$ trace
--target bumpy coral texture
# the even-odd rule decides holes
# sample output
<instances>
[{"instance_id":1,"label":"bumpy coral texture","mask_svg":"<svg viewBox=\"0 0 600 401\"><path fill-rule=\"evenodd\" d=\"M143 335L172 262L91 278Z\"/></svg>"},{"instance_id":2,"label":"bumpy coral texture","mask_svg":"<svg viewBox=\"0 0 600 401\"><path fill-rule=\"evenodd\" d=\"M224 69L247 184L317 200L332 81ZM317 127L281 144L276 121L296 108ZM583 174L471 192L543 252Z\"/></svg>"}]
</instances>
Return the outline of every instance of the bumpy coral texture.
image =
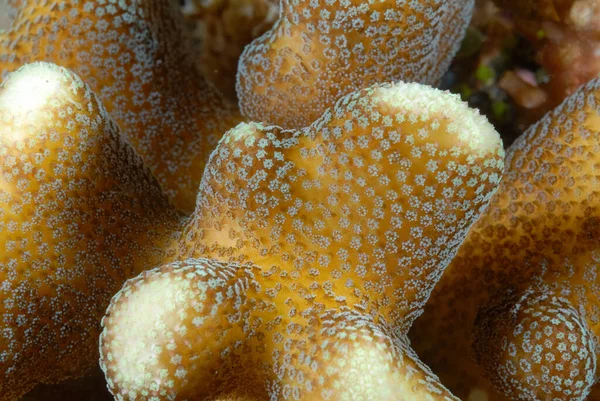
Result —
<instances>
[{"instance_id":1,"label":"bumpy coral texture","mask_svg":"<svg viewBox=\"0 0 600 401\"><path fill-rule=\"evenodd\" d=\"M158 184L126 142L98 99L79 78L67 70L48 64L32 64L24 67L7 77L0 86L0 201L3 206L0 211L0 316L0 400L13 400L38 382L50 382L84 374L95 362L100 321L112 295L120 288L125 280L148 268L165 263L168 245L177 239L180 217L162 193Z\"/></svg>"},{"instance_id":2,"label":"bumpy coral texture","mask_svg":"<svg viewBox=\"0 0 600 401\"><path fill-rule=\"evenodd\" d=\"M599 295L600 231L600 78L580 89L526 132L508 151L504 181L488 210L471 230L457 257L446 271L411 335L416 350L448 386L460 397L487 391L489 400L584 400L597 378L596 368L600 315ZM493 392L483 373L488 377L498 392Z\"/></svg>"},{"instance_id":3,"label":"bumpy coral texture","mask_svg":"<svg viewBox=\"0 0 600 401\"><path fill-rule=\"evenodd\" d=\"M418 316L432 288L477 217L487 205L500 180L504 155L499 137L488 122L453 95L415 84L377 85L344 97L309 127L295 132L255 123L242 123L224 136L206 167L196 210L180 238L179 261L145 273L127 283L113 299L102 324L101 365L106 373L109 388L118 400L207 400L223 396L250 399L349 400L426 400L455 400L410 348L405 336L413 320Z\"/></svg>"},{"instance_id":4,"label":"bumpy coral texture","mask_svg":"<svg viewBox=\"0 0 600 401\"><path fill-rule=\"evenodd\" d=\"M177 4L169 0L98 0L94 1L60 0L19 0L18 14L10 30L0 34L0 79L26 63L34 61L49 61L73 70L96 92L133 147L156 177L171 200L182 210L189 212L193 210L195 199L206 160L223 133L240 121L237 112L222 100L216 92L209 87L196 69L193 56L189 53L189 41L183 31L183 21Z\"/></svg>"},{"instance_id":5,"label":"bumpy coral texture","mask_svg":"<svg viewBox=\"0 0 600 401\"><path fill-rule=\"evenodd\" d=\"M375 0L282 0L280 17L272 29L245 48L239 63L237 90L242 112L254 121L265 121L287 128L302 128L313 122L327 108L332 106L341 96L376 83L401 80L435 85L446 70L460 43L471 16L473 0L425 1Z\"/></svg>"},{"instance_id":6,"label":"bumpy coral texture","mask_svg":"<svg viewBox=\"0 0 600 401\"><path fill-rule=\"evenodd\" d=\"M199 53L197 57L199 67L207 79L224 93L228 98L233 100L237 99L235 87L237 69L239 58L245 46L271 28L279 16L279 0L183 0L182 9L193 38L196 49Z\"/></svg>"}]
</instances>

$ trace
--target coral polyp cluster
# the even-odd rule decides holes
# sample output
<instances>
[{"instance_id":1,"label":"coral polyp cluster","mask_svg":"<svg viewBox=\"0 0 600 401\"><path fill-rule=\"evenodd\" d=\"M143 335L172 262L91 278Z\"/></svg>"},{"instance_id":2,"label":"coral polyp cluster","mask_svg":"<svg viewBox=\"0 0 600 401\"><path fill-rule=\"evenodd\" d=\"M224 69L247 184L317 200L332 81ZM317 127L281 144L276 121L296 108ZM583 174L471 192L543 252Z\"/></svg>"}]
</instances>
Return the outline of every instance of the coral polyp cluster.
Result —
<instances>
[{"instance_id":1,"label":"coral polyp cluster","mask_svg":"<svg viewBox=\"0 0 600 401\"><path fill-rule=\"evenodd\" d=\"M44 1L22 0L11 28L0 34L0 78L26 63L36 61L52 62L71 69L81 77L100 98L113 119L117 122L125 137L157 179L168 196L182 211L191 212L206 160L222 134L241 120L238 111L224 100L205 80L196 69L178 6L169 0L153 1Z\"/></svg>"},{"instance_id":2,"label":"coral polyp cluster","mask_svg":"<svg viewBox=\"0 0 600 401\"><path fill-rule=\"evenodd\" d=\"M119 400L209 398L223 394L253 396L259 399L395 399L398 390L417 399L454 399L412 352L405 335L443 269L494 192L502 173L503 151L499 137L488 122L454 96L416 84L378 85L346 96L309 127L296 131L243 122L224 136L210 159L200 189L197 208L181 236L179 259L185 262L160 268L129 281L114 298L103 322L101 365L106 372L109 388ZM157 296L164 304L149 315ZM223 262L214 264L204 256Z\"/></svg>"},{"instance_id":3,"label":"coral polyp cluster","mask_svg":"<svg viewBox=\"0 0 600 401\"><path fill-rule=\"evenodd\" d=\"M7 0L0 4L0 329L0 401L94 401L111 396L120 401L227 400L347 400L590 401L598 378L600 225L599 204L600 77L591 81L533 126L510 147L506 160L500 136L486 119L455 95L425 85L438 86L460 44L473 10L474 0L420 1L366 0L89 0ZM593 74L595 63L565 71L566 61L580 59L597 41L597 0L504 2L497 3L514 14L500 16L501 32L531 32L541 44L538 60L554 74L548 87L534 85L523 70L509 71L498 83L512 96L542 94L531 102L532 117ZM495 42L475 58L481 67L511 45L504 43L488 29ZM566 47L572 36L580 47Z\"/></svg>"},{"instance_id":4,"label":"coral polyp cluster","mask_svg":"<svg viewBox=\"0 0 600 401\"><path fill-rule=\"evenodd\" d=\"M436 84L448 67L452 57L456 52L471 15L473 6L473 0L423 1L418 4L391 0L380 1L336 0L318 2L307 0L294 1L282 0L279 19L270 30L247 46L241 56L239 64L237 88L242 113L252 119L276 124L286 128L302 128L316 119L341 96L376 83L403 80L432 85Z\"/></svg>"},{"instance_id":5,"label":"coral polyp cluster","mask_svg":"<svg viewBox=\"0 0 600 401\"><path fill-rule=\"evenodd\" d=\"M275 297L272 320L280 314L309 310L300 302L314 303L312 311L318 317L325 305L331 313L363 307L382 318L360 317L382 328L384 318L396 331L406 332L452 253L500 180L501 147L496 133L482 118L448 95L414 85L376 85L359 91L373 83L398 79L384 64L405 65L408 77L421 80L438 78L457 46L470 14L471 5L459 12L458 2L447 12L446 5L430 3L423 11L417 3L383 13L381 10L393 4L384 0L362 5L345 2L283 2L284 9L276 30L300 17L309 31L327 28L321 22L331 21L335 30L320 37L300 35L291 42L336 40L339 47L343 38L337 23L355 21L346 43L359 62L347 63L347 50L318 62L329 73L358 74L341 92L337 89L310 107L311 115L302 115L308 127L292 132L269 124L270 115L253 116L264 123L245 123L230 131L215 152L201 184L206 159L221 136L243 118L198 72L178 4L167 0L11 1L10 28L0 32L1 185L4 204L0 242L5 246L1 268L0 400L14 400L38 383L51 383L84 374L96 363L100 319L111 298L127 279L152 268L193 258L211 257L224 262L255 263L263 277L278 269L292 300L279 299L282 283L275 281L264 289L268 299ZM391 339L382 340L396 358L390 366L404 363L414 364L422 377L430 377L411 352L399 350L406 344ZM435 224L435 218L417 213L419 205L450 213L449 221ZM240 62L248 84L261 77L253 58ZM402 40L411 49L421 49L418 55L392 51L402 30L411 34ZM131 384L119 382L104 359L110 387L117 394ZM388 49L365 68L360 55L375 56L377 45ZM435 39L427 43L411 28L413 22ZM293 102L297 107L313 101L301 95ZM273 66L279 66L283 53L273 53ZM193 212L196 195L199 204L190 218L177 211ZM399 262L393 254L400 249L407 255ZM363 34L359 21L373 23ZM263 49L265 36L250 48ZM343 95L359 89L326 112ZM435 182L449 186L443 195ZM395 299L402 302L402 309L392 308ZM428 251L408 256L420 246ZM449 240L451 247L443 249L440 241ZM412 279L405 275L415 265ZM264 55L261 69L270 62ZM280 342L269 345L274 353Z\"/></svg>"},{"instance_id":6,"label":"coral polyp cluster","mask_svg":"<svg viewBox=\"0 0 600 401\"><path fill-rule=\"evenodd\" d=\"M416 377L436 380L401 340L438 274L496 188L502 168L502 148L498 135L484 119L450 95L413 84L381 85L347 96L310 127L296 132L254 123L242 124L226 134L213 154L200 190L198 206L192 218L181 217L161 194L158 185L118 133L118 129L88 87L69 71L47 64L36 64L22 68L3 81L0 102L4 132L3 165L13 167L3 177L10 214L4 212L7 251L4 274L3 305L13 308L4 313L2 333L9 334L3 354L9 363L3 363L3 399L12 399L39 381L57 380L89 366L99 312L108 296L124 279L150 267L193 256L211 256L224 262L261 263L255 271L259 295L246 294L249 311L243 320L248 342L257 337L270 357L262 361L263 370L275 375L289 356L283 353L284 333L301 336L303 326L314 328L309 317L330 313L339 317L342 330L358 316L367 323L365 342L371 334L389 348L377 348L391 375L387 381L399 380L418 393L430 394L429 386L418 390L407 372L417 370ZM111 322L130 292L127 286L116 298L105 321L102 362L112 392L130 397L150 391L177 395L181 387L140 387L139 380L127 382L127 366L137 370L149 354L140 352L143 361L135 360L136 348L126 341L125 351L111 352L113 332ZM158 331L168 330L171 321L181 335L212 321L199 311L188 329L176 321L188 313L166 313ZM124 322L137 333L154 324L136 312ZM227 285L236 293L250 291L243 274ZM168 274L161 275L170 282L155 285L165 291L185 290ZM187 262L194 264L208 287L218 284L202 273L208 262ZM278 395L296 380L295 374L270 390ZM329 213L327 207L337 202L346 203L339 214ZM313 391L332 392L336 385L320 386L315 378ZM335 224L342 228L352 223L352 232L330 230ZM384 166L396 166L396 175L384 175ZM209 308L217 316L220 295ZM299 387L292 391L313 393L312 387ZM428 251L412 255L417 243ZM326 354L315 353L312 358L323 363ZM302 352L301 342L310 340L310 336L293 347L294 352ZM202 383L210 379L198 373L195 380ZM36 171L34 177L19 178L28 171ZM431 239L443 233L445 244ZM396 301L406 306L402 309L391 308ZM429 217L421 210L439 210ZM160 297L169 308L169 294ZM37 101L22 102L32 93ZM158 301L142 297L139 303ZM174 274L191 281L194 276ZM352 216L364 217L350 223ZM125 362L134 357L134 366ZM396 252L406 253L398 260ZM175 300L184 295L176 291Z\"/></svg>"},{"instance_id":7,"label":"coral polyp cluster","mask_svg":"<svg viewBox=\"0 0 600 401\"><path fill-rule=\"evenodd\" d=\"M597 154L600 147L600 79L595 79L578 91L531 128L511 146L507 154L505 176L489 208L471 230L457 256L444 273L412 335L413 343L419 353L456 395L466 397L475 390L492 391L490 384L503 396L491 393L488 399L539 400L584 400L597 380L599 301L598 263L600 255L600 173ZM464 358L472 353L475 358Z\"/></svg>"},{"instance_id":8,"label":"coral polyp cluster","mask_svg":"<svg viewBox=\"0 0 600 401\"><path fill-rule=\"evenodd\" d=\"M2 248L0 259L1 338L0 347L0 400L14 399L38 381L56 381L66 376L81 375L90 365L89 355L96 355L98 318L106 307L108 299L119 289L125 279L165 260L169 243L176 240L179 215L161 192L160 186L128 144L98 99L81 79L68 70L48 64L31 64L8 76L0 88L0 163L2 170L0 185L3 208L0 217L0 241Z\"/></svg>"}]
</instances>

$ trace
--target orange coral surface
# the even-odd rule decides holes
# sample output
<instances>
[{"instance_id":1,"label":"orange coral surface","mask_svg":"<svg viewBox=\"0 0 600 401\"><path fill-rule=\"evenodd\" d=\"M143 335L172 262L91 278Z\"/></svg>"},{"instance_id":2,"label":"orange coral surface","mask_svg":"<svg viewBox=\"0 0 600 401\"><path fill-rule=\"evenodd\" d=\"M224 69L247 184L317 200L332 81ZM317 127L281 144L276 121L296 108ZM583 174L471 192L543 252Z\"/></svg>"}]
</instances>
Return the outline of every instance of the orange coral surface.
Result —
<instances>
[{"instance_id":1,"label":"orange coral surface","mask_svg":"<svg viewBox=\"0 0 600 401\"><path fill-rule=\"evenodd\" d=\"M594 400L600 315L598 274L600 228L597 154L600 149L600 80L593 81L528 130L509 150L505 179L489 210L484 211L501 177L503 154L497 134L483 118L449 94L415 84L381 84L400 79L436 85L455 54L472 11L473 0L395 2L388 0L282 0L279 8L273 0L192 0L180 3L189 21L196 19L203 54L195 56L177 0L0 0L0 245L0 401L15 400L38 383L52 383L92 372L92 377L36 387L22 401L106 401L106 384L117 400L397 400L399 396L412 400ZM498 84L532 111L530 122L598 72L599 0L497 1L514 17L499 16L505 33L518 28L538 49L538 61L547 69L549 82L540 83L530 70L510 70ZM411 336L415 348L433 371L417 357L406 334L423 309L434 293ZM219 88L232 100L238 95L242 113L220 96ZM97 372L98 336L103 327L99 360L107 381ZM22 65L35 60L51 61L74 71L44 63ZM237 70L237 94L232 88Z\"/></svg>"},{"instance_id":2,"label":"orange coral surface","mask_svg":"<svg viewBox=\"0 0 600 401\"><path fill-rule=\"evenodd\" d=\"M206 160L222 134L241 120L237 110L222 99L218 93L208 85L196 69L178 6L169 0L119 1L54 1L20 0L16 18L9 30L0 33L0 78L27 62L48 61L73 70L97 93L112 117L119 125L125 137L158 180L167 195L182 210L191 213Z\"/></svg>"},{"instance_id":3,"label":"orange coral surface","mask_svg":"<svg viewBox=\"0 0 600 401\"><path fill-rule=\"evenodd\" d=\"M0 400L14 399L39 381L54 381L71 376L79 376L95 363L99 320L111 297L128 277L163 262L169 243L175 242L180 216L161 193L159 185L127 143L96 96L77 76L65 69L48 64L31 64L8 76L0 85L0 119L2 126L0 141L1 188L0 238L3 248L0 258L0 331L2 340L0 344Z\"/></svg>"},{"instance_id":4,"label":"orange coral surface","mask_svg":"<svg viewBox=\"0 0 600 401\"><path fill-rule=\"evenodd\" d=\"M183 233L179 247L180 262L149 271L128 282L114 298L103 321L101 366L106 372L110 390L121 400L211 399L220 395L249 396L254 399L348 400L396 400L399 393L411 400L440 400L455 399L411 350L405 336L413 320L418 316L432 288L469 229L488 202L500 179L504 154L499 137L488 122L453 95L416 84L377 85L344 97L309 127L294 132L256 123L242 123L225 135L210 159L201 185L197 208ZM213 257L217 261L184 257Z\"/></svg>"},{"instance_id":5,"label":"orange coral surface","mask_svg":"<svg viewBox=\"0 0 600 401\"><path fill-rule=\"evenodd\" d=\"M384 376L372 376L371 384L347 389L363 395L378 394L384 399L392 397L392 383L399 383L419 397L447 392L410 350L404 336L440 274L476 217L486 206L501 177L503 154L500 138L488 122L452 95L415 84L380 85L346 96L308 128L296 132L254 123L242 124L227 133L212 156L200 188L197 209L190 218L179 215L160 192L160 187L122 137L96 96L75 74L51 64L35 63L10 74L0 85L0 119L3 123L0 162L6 169L1 178L5 208L1 216L5 247L2 282L2 400L14 399L39 381L50 382L83 373L93 364L99 318L109 298L126 278L151 267L190 256L211 256L220 260L261 263L236 267L209 260L189 260L165 266L155 282L155 270L138 278L139 297L127 286L118 293L104 323L102 362L111 391L136 400L136 394L208 396L208 388L234 396L266 391L278 397L290 390L311 398L314 390L343 399L345 393L333 383L352 379L343 362L349 345L359 353L358 369L366 344L377 339L378 346L368 351L380 359L377 365ZM365 337L359 342L342 341L336 349L339 371L331 371L326 385L316 376L308 387L279 371L289 366L286 342L293 341L292 353L303 353L314 324L331 325L323 313L329 313L342 333L355 323ZM267 381L260 386L247 386L261 379L216 373L229 387L209 385L215 378L213 349L223 352L223 367L235 365L237 374L253 367L258 360ZM213 345L202 341L195 350L185 335L212 335L225 324L236 326ZM235 306L249 308L238 326L243 310L219 309L222 296L237 298ZM219 282L229 290L212 294L214 302L202 302L202 285L214 290ZM164 340L171 366L155 370ZM252 349L230 360L226 354L244 344ZM313 351L313 360L324 365L330 354ZM206 276L212 267L223 280L215 281ZM277 375L280 385L267 389L266 384ZM304 338L298 342L284 337L284 332ZM150 307L150 323L139 311ZM176 320L192 318L190 327ZM183 362L190 377L177 367ZM153 283L145 291L145 276ZM177 348L191 346L185 353Z\"/></svg>"},{"instance_id":6,"label":"orange coral surface","mask_svg":"<svg viewBox=\"0 0 600 401\"><path fill-rule=\"evenodd\" d=\"M464 398L481 391L487 391L490 400L506 400L504 396L493 393L485 376L490 378L496 389L515 400L584 400L596 380L597 343L600 317L598 264L600 253L600 79L596 79L578 91L527 131L508 151L504 178L490 207L473 227L455 259L448 268L434 291L423 316L417 321L411 337L418 352L455 394Z\"/></svg>"},{"instance_id":7,"label":"orange coral surface","mask_svg":"<svg viewBox=\"0 0 600 401\"><path fill-rule=\"evenodd\" d=\"M472 12L473 0L402 2L387 0L371 1L353 0L301 1L282 0L280 17L272 28L245 48L239 63L237 87L241 110L250 119L279 125L285 128L302 128L317 119L327 107L331 107L340 96L376 83L402 80L435 85L448 67L459 46Z\"/></svg>"}]
</instances>

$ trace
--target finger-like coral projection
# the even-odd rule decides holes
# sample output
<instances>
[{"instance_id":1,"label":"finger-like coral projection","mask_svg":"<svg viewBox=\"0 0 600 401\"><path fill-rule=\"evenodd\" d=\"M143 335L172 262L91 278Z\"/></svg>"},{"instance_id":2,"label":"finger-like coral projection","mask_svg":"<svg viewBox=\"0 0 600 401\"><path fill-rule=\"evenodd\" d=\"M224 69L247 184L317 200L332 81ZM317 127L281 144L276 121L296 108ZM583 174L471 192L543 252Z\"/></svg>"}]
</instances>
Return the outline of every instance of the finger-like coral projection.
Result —
<instances>
[{"instance_id":1,"label":"finger-like coral projection","mask_svg":"<svg viewBox=\"0 0 600 401\"><path fill-rule=\"evenodd\" d=\"M196 69L193 56L189 52L189 41L183 30L183 21L177 4L169 0L142 0L98 1L56 0L42 2L35 0L21 0L17 15L10 30L0 34L0 75L4 76L27 62L36 61L49 61L73 70L96 92L133 147L156 177L168 196L182 210L192 212L205 162L221 135L239 121L238 113L222 100L216 92L209 87Z\"/></svg>"},{"instance_id":2,"label":"finger-like coral projection","mask_svg":"<svg viewBox=\"0 0 600 401\"><path fill-rule=\"evenodd\" d=\"M170 243L176 242L181 218L161 192L159 185L127 143L97 98L79 78L67 70L46 63L35 63L24 67L6 77L0 86L0 244L0 400L14 400L38 382L51 382L83 374L96 362L99 322L111 297L127 279L146 269L165 263Z\"/></svg>"},{"instance_id":3,"label":"finger-like coral projection","mask_svg":"<svg viewBox=\"0 0 600 401\"><path fill-rule=\"evenodd\" d=\"M413 320L418 316L433 287L472 224L487 205L500 179L504 156L500 138L488 122L453 95L415 84L378 85L346 96L309 127L296 131L246 122L225 134L206 167L195 213L186 226L179 245L179 262L148 272L128 282L113 299L104 319L101 340L101 366L106 372L109 388L118 400L212 399L224 395L254 399L350 400L396 400L399 393L411 400L455 400L413 353L405 336Z\"/></svg>"},{"instance_id":4,"label":"finger-like coral projection","mask_svg":"<svg viewBox=\"0 0 600 401\"><path fill-rule=\"evenodd\" d=\"M302 128L311 123L342 96L376 83L403 80L435 85L446 70L457 49L470 18L473 6L473 0L464 0L407 2L390 0L363 1L359 0L282 0L280 17L272 29L245 48L239 63L237 90L242 112L252 120L263 121L289 128Z\"/></svg>"},{"instance_id":5,"label":"finger-like coral projection","mask_svg":"<svg viewBox=\"0 0 600 401\"><path fill-rule=\"evenodd\" d=\"M527 131L508 151L504 180L490 207L473 227L455 259L445 273L411 335L416 350L448 386L460 397L486 392L489 400L584 400L597 378L596 365L600 315L600 277L598 273L600 254L600 79L596 79L580 89ZM499 394L492 391L482 372L487 376Z\"/></svg>"},{"instance_id":6,"label":"finger-like coral projection","mask_svg":"<svg viewBox=\"0 0 600 401\"><path fill-rule=\"evenodd\" d=\"M595 381L596 358L595 353L596 343L587 323L567 298L553 292L548 288L529 288L517 299L506 299L489 307L481 308L475 321L474 348L477 361L494 385L502 393L513 399L526 400L549 400L584 399Z\"/></svg>"},{"instance_id":7,"label":"finger-like coral projection","mask_svg":"<svg viewBox=\"0 0 600 401\"><path fill-rule=\"evenodd\" d=\"M192 33L195 47L199 53L198 64L204 76L230 99L235 100L237 96L235 90L236 75L239 58L246 45L272 27L279 15L279 0L183 0L182 10Z\"/></svg>"}]
</instances>

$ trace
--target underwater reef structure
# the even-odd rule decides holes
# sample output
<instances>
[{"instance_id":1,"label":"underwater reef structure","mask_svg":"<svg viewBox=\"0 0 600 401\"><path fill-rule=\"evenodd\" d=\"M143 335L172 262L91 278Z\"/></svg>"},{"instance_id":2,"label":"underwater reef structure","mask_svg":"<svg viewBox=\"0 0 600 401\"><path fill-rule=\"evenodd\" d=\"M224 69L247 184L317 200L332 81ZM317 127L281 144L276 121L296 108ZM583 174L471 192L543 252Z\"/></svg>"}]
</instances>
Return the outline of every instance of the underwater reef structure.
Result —
<instances>
[{"instance_id":1,"label":"underwater reef structure","mask_svg":"<svg viewBox=\"0 0 600 401\"><path fill-rule=\"evenodd\" d=\"M473 0L464 0L408 2L392 0L374 1L294 1L286 0L281 3L280 17L271 29L245 47L240 59L236 85L241 112L251 120L264 121L287 128L303 128L314 121L341 96L376 83L396 81L400 80L435 85L446 71L459 46L473 11Z\"/></svg>"},{"instance_id":2,"label":"underwater reef structure","mask_svg":"<svg viewBox=\"0 0 600 401\"><path fill-rule=\"evenodd\" d=\"M599 298L598 134L600 130L599 79L591 81L526 132L509 150L501 185L504 157L501 141L490 123L455 96L420 84L438 85L463 37L473 9L473 1L311 0L42 0L5 0L9 11L0 16L0 59L0 298L0 401L98 400L109 395L93 389L107 387L117 400L398 400L600 400L597 381ZM538 58L554 78L545 89L556 104L595 74L598 0L504 2L498 5L513 12L515 26L539 46ZM66 382L64 389L26 393L39 383L55 383L92 373L86 380ZM492 26L490 53L505 46ZM196 55L190 25L196 24L201 53ZM92 370L99 362L107 381Z\"/></svg>"},{"instance_id":3,"label":"underwater reef structure","mask_svg":"<svg viewBox=\"0 0 600 401\"><path fill-rule=\"evenodd\" d=\"M501 176L504 156L500 138L488 121L452 95L418 84L377 85L344 97L311 126L295 132L256 123L242 123L225 135L209 161L200 189L196 211L188 218L172 206L88 86L65 68L37 62L8 75L0 86L0 112L3 129L0 163L11 168L3 174L5 252L2 257L3 335L2 400L15 399L38 381L56 381L83 371L93 363L101 310L106 297L128 277L153 266L167 265L142 274L117 294L104 321L101 366L106 370L109 387L117 397L181 397L188 393L201 396L212 379L214 391L267 391L274 397L289 392L326 397L336 391L392 398L396 381L417 396L452 397L409 348L405 335L442 271L496 189ZM350 378L357 371L345 369L346 352L352 352L360 369L367 349L377 360L384 384L341 389L333 383ZM224 337L207 349L184 350L196 334L214 337L217 329ZM258 367L267 375L262 386L231 386L252 379L234 375ZM324 383L318 378L297 381L295 370L306 377L326 372L332 376ZM225 367L238 367L232 371L213 371L217 350ZM217 386L216 380L230 379L230 387ZM138 313L144 308L151 308L148 316ZM279 386L270 381L280 375Z\"/></svg>"},{"instance_id":4,"label":"underwater reef structure","mask_svg":"<svg viewBox=\"0 0 600 401\"><path fill-rule=\"evenodd\" d=\"M7 31L0 33L0 77L31 61L52 62L73 70L97 93L134 148L155 176L171 200L184 212L191 213L205 162L222 134L242 120L237 109L210 86L198 71L179 5L169 0L119 1L47 1L19 0L15 20ZM248 54L241 63L239 89L242 108L248 118L278 124L284 123L288 104L294 104L298 113L288 113L288 120L294 114L306 116L299 128L309 124L343 95L374 83L402 79L424 83L434 83L446 69L458 47L472 10L472 0L456 0L419 6L416 12L410 4L389 8L393 1L377 1L368 6L362 2L327 2L318 7L307 1L289 3L285 0L285 12L268 34L248 46L256 55ZM280 100L276 110L265 110L264 95ZM262 83L265 79L276 85L265 87ZM281 47L279 51L263 54L268 48L275 49ZM310 69L301 71L310 57ZM283 42L278 45L271 42L277 39ZM403 46L408 46L404 52L397 51ZM305 109L313 111L307 116ZM312 37L306 35L316 30Z\"/></svg>"},{"instance_id":5,"label":"underwater reef structure","mask_svg":"<svg viewBox=\"0 0 600 401\"><path fill-rule=\"evenodd\" d=\"M39 382L55 382L67 377L81 375L91 367L97 353L98 322L106 307L106 302L121 286L125 279L166 260L170 243L175 242L180 216L162 193L158 183L129 145L96 96L75 74L50 64L30 64L7 76L0 86L0 119L2 126L0 145L2 212L0 218L2 251L0 275L1 320L0 365L0 400L13 400Z\"/></svg>"},{"instance_id":6,"label":"underwater reef structure","mask_svg":"<svg viewBox=\"0 0 600 401\"><path fill-rule=\"evenodd\" d=\"M178 262L148 271L129 281L113 299L103 322L104 330L101 337L101 363L111 391L119 400L207 399L235 395L252 399L357 400L366 399L393 400L401 394L409 399L455 399L420 362L405 339L409 328L423 307L432 288L472 224L487 205L501 177L504 153L499 136L485 118L467 107L457 96L416 84L376 85L343 97L310 126L298 131L244 122L224 135L206 167L195 212L182 231Z\"/></svg>"},{"instance_id":7,"label":"underwater reef structure","mask_svg":"<svg viewBox=\"0 0 600 401\"><path fill-rule=\"evenodd\" d=\"M224 132L242 120L236 107L223 100L219 93L208 84L197 69L189 47L190 43L178 5L168 0L120 1L48 1L20 0L15 19L10 29L0 33L0 78L24 64L35 61L49 61L73 70L97 93L113 119L117 122L126 138L159 182L164 191L179 209L188 213L193 210L196 194L206 160Z\"/></svg>"},{"instance_id":8,"label":"underwater reef structure","mask_svg":"<svg viewBox=\"0 0 600 401\"><path fill-rule=\"evenodd\" d=\"M0 33L0 61L2 112L0 165L3 203L0 240L5 249L0 266L0 400L15 400L38 383L53 383L84 374L97 363L100 320L110 300L126 280L147 269L196 257L214 257L230 263L227 252L211 253L205 231L225 240L216 221L202 215L209 227L203 227L191 214L207 157L221 136L244 117L202 78L196 67L179 4L165 0L30 1L18 0L10 2L12 25ZM443 154L433 157L427 169L437 170L436 160L449 163L449 175L460 174L452 181L463 190L440 201L464 218L452 222L455 248L499 180L500 151L463 160L470 148L454 130L467 122L437 121L425 105L417 112L402 102L423 91L425 99L439 99L445 105L460 104L455 98L412 85L407 98L396 95L400 87L377 86L359 93L365 100L348 97L332 112L348 114L340 127L341 115L322 114L339 99L320 100L319 124L292 133L266 124L252 123L240 126L227 137L232 141L243 134L262 140L235 143L264 158L263 144L273 151L277 174L283 174L308 153L316 160L324 149L308 146L312 136L323 135L320 146L345 147L339 163L348 163L358 183L380 175L383 163L407 163L436 148L417 149L404 161L393 151L406 133L392 134L393 126L420 128L405 139L418 143L430 134L419 118L431 122L432 135L447 131L457 136L456 143L442 142ZM434 36L425 44L417 33L401 40L422 52L410 56L411 79L432 80L450 61L468 21L469 1L426 3L397 3L391 15L372 5L391 6L392 2L342 1L286 1L273 40L288 38L285 27L300 20L309 29L323 30L323 34L290 39L286 45L303 44L302 53L313 43L326 54L314 54L314 61L330 73L341 67L348 75L362 64L345 65L330 57L345 46L360 56L366 38L355 31L343 45L340 30L325 31L329 22L371 27L366 33L386 47L384 38L396 42L410 21ZM380 207L384 194L379 194L367 210L357 204L328 217L340 219L340 229L353 227L341 238L352 246L338 255L302 250L300 244L287 250L286 257L326 266L326 261L357 256L354 275L367 274L369 256L357 251L378 238L363 236L380 226L376 217L362 222L363 215L388 216L391 211ZM437 277L418 278L406 279L407 293L393 298L410 303L393 313L389 296L365 295L372 285L379 292L393 284L388 278L353 285L354 300L385 313L398 328L400 315L407 313L401 331L405 332ZM476 189L461 181L464 168L454 172L450 158L469 164L480 157L492 160L472 175L482 174L483 193L471 194ZM345 82L344 93L359 91L376 80L393 81L392 70L376 68L377 59L372 60L363 80ZM255 258L246 242L251 234L242 226L239 240L239 263L265 263L270 270L272 261ZM394 265L378 264L376 275L400 266L383 251L376 257ZM381 53L386 62L399 65L408 62L406 53ZM255 155L232 150L232 163L248 164ZM314 204L300 196L288 207L293 214ZM298 141L303 150L289 153L293 160L280 160L284 147ZM405 184L384 196L408 196L413 188ZM278 200L270 198L253 212L260 217ZM305 291L319 292L319 285L331 286L327 280L315 279ZM345 184L332 182L328 202L334 202L334 191L345 191ZM286 60L276 51L274 64L296 60L295 54L286 51ZM320 222L311 229L325 242L327 229ZM407 177L381 177L377 189ZM387 138L369 139L367 128L391 135ZM407 106L411 121L392 121ZM424 166L415 182L428 188ZM413 360L414 354L401 351L396 362ZM247 182L249 190L269 168L265 160L265 170ZM291 181L274 190L285 199ZM485 132L495 133L480 117L473 117ZM307 233L305 228L285 238L288 242ZM270 236L253 238L251 246L260 246ZM471 206L457 204L466 195L473 197ZM246 70L247 84L256 83L255 74ZM343 145L337 142L340 131L349 135ZM321 166L331 175L341 170L327 165ZM275 134L290 137L281 143L272 138ZM374 56L378 49L369 46L366 56ZM455 9L460 20L445 14ZM299 167L297 174L316 173ZM277 242L267 254L283 247ZM420 230L414 226L409 235L416 236ZM317 178L302 185L318 185ZM502 148L490 138L491 148ZM437 255L446 263L450 255ZM417 292L417 281L426 285ZM293 104L310 101L306 96ZM291 275L295 269L282 265ZM357 190L352 197L365 195ZM332 133L327 139L327 123Z\"/></svg>"},{"instance_id":9,"label":"underwater reef structure","mask_svg":"<svg viewBox=\"0 0 600 401\"><path fill-rule=\"evenodd\" d=\"M454 394L464 399L486 392L488 400L585 400L598 378L597 367L600 312L599 298L600 222L600 174L598 153L600 149L600 79L596 78L580 89L529 129L508 149L504 178L488 209L470 231L463 245L435 288L422 316L416 322L410 336L417 352Z\"/></svg>"}]
</instances>

